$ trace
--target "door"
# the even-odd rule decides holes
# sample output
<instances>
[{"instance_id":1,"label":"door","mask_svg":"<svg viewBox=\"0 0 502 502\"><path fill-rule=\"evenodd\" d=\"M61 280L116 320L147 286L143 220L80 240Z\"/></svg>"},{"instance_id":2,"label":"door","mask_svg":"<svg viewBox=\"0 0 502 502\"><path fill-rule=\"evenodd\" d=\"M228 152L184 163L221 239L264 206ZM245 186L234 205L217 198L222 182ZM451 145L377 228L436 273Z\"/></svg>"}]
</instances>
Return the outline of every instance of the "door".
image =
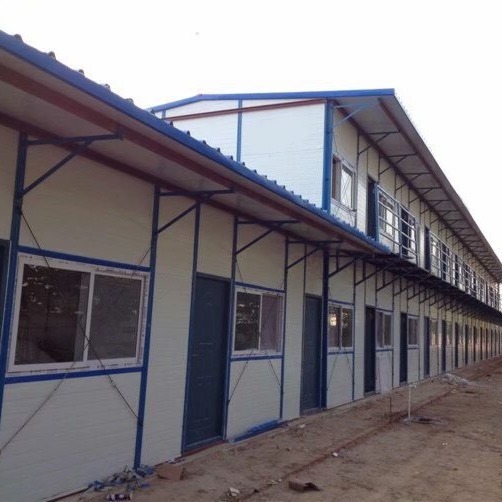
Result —
<instances>
[{"instance_id":1,"label":"door","mask_svg":"<svg viewBox=\"0 0 502 502\"><path fill-rule=\"evenodd\" d=\"M458 369L459 363L459 324L455 323L454 344L454 367Z\"/></svg>"},{"instance_id":2,"label":"door","mask_svg":"<svg viewBox=\"0 0 502 502\"><path fill-rule=\"evenodd\" d=\"M447 330L447 326L446 321L442 320L441 342L441 373L444 373L446 370L446 356Z\"/></svg>"},{"instance_id":3,"label":"door","mask_svg":"<svg viewBox=\"0 0 502 502\"><path fill-rule=\"evenodd\" d=\"M184 441L184 447L185 451L223 438L223 419L227 349L229 294L229 285L226 281L197 276L195 288L195 299L193 315L193 331L189 348L188 361L188 375L186 419Z\"/></svg>"},{"instance_id":4,"label":"door","mask_svg":"<svg viewBox=\"0 0 502 502\"><path fill-rule=\"evenodd\" d=\"M304 329L303 338L301 395L300 410L302 415L303 414L317 410L321 407L321 363L322 317L322 302L320 298L306 296Z\"/></svg>"},{"instance_id":5,"label":"door","mask_svg":"<svg viewBox=\"0 0 502 502\"><path fill-rule=\"evenodd\" d=\"M464 365L468 365L469 359L469 329L467 325L465 327L465 337L464 356Z\"/></svg>"},{"instance_id":6,"label":"door","mask_svg":"<svg viewBox=\"0 0 502 502\"><path fill-rule=\"evenodd\" d=\"M408 379L408 317L406 313L401 313L400 345L400 384L407 383Z\"/></svg>"},{"instance_id":7,"label":"door","mask_svg":"<svg viewBox=\"0 0 502 502\"><path fill-rule=\"evenodd\" d=\"M430 374L430 324L429 317L425 317L424 320L424 377L428 377Z\"/></svg>"},{"instance_id":8,"label":"door","mask_svg":"<svg viewBox=\"0 0 502 502\"><path fill-rule=\"evenodd\" d=\"M365 394L375 392L376 378L376 316L375 309L371 307L367 307L366 310L365 331L364 362L364 390Z\"/></svg>"}]
</instances>

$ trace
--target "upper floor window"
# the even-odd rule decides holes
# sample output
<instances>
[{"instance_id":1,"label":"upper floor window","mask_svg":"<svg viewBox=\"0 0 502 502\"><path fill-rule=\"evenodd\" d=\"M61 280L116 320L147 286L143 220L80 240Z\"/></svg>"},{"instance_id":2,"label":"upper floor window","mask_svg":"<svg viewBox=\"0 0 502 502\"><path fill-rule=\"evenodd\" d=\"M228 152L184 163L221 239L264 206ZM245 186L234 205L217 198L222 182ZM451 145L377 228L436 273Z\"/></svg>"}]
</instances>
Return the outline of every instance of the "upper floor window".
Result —
<instances>
[{"instance_id":1,"label":"upper floor window","mask_svg":"<svg viewBox=\"0 0 502 502\"><path fill-rule=\"evenodd\" d=\"M355 170L346 162L337 157L334 157L332 167L332 187L331 194L332 198L340 203L348 209L355 209L355 197L356 175Z\"/></svg>"}]
</instances>

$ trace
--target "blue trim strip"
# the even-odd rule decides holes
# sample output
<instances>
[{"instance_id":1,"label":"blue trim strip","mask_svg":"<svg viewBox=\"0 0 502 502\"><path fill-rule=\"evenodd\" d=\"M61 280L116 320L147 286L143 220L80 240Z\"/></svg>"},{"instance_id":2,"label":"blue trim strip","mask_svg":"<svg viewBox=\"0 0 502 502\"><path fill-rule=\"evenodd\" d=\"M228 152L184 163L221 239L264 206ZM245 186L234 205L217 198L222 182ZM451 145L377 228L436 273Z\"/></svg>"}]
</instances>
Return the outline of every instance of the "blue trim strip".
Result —
<instances>
[{"instance_id":1,"label":"blue trim strip","mask_svg":"<svg viewBox=\"0 0 502 502\"><path fill-rule=\"evenodd\" d=\"M333 148L333 108L331 100L325 103L325 115L324 122L323 169L322 192L322 209L328 213L331 213L332 180Z\"/></svg>"},{"instance_id":2,"label":"blue trim strip","mask_svg":"<svg viewBox=\"0 0 502 502\"><path fill-rule=\"evenodd\" d=\"M152 220L150 258L150 273L145 336L143 354L143 365L141 373L141 377L138 408L138 415L136 437L134 461L134 467L137 468L141 465L142 445L143 438L147 388L150 346L151 335L155 284L157 245L158 236L156 231L158 227L159 213L160 187L158 183L154 186Z\"/></svg>"},{"instance_id":3,"label":"blue trim strip","mask_svg":"<svg viewBox=\"0 0 502 502\"><path fill-rule=\"evenodd\" d=\"M352 370L352 402L355 398L355 363L356 341L357 338L355 332L355 328L354 326L353 339L353 347ZM353 267L353 299L354 311L356 307L356 289L355 283L356 285L357 272L358 264L356 260ZM365 324L366 322L365 318L363 330L367 329L366 328ZM355 315L353 321L355 327ZM366 312L366 310L363 311Z\"/></svg>"},{"instance_id":4,"label":"blue trim strip","mask_svg":"<svg viewBox=\"0 0 502 502\"><path fill-rule=\"evenodd\" d=\"M392 348L376 348L375 351L378 352L392 352L395 350Z\"/></svg>"},{"instance_id":5,"label":"blue trim strip","mask_svg":"<svg viewBox=\"0 0 502 502\"><path fill-rule=\"evenodd\" d=\"M337 351L328 351L328 355L341 355L350 354L354 354L354 350L339 350Z\"/></svg>"},{"instance_id":6,"label":"blue trim strip","mask_svg":"<svg viewBox=\"0 0 502 502\"><path fill-rule=\"evenodd\" d=\"M241 162L242 146L242 113L240 110L237 115L237 133L236 156L236 161L240 163ZM242 100L238 100L238 106L239 110L242 109Z\"/></svg>"},{"instance_id":7,"label":"blue trim strip","mask_svg":"<svg viewBox=\"0 0 502 502\"><path fill-rule=\"evenodd\" d=\"M42 249L42 250L26 246L19 246L18 251L23 253L57 259L61 259L83 263L107 267L118 268L135 271L150 272L150 267L142 266L107 260L60 252Z\"/></svg>"},{"instance_id":8,"label":"blue trim strip","mask_svg":"<svg viewBox=\"0 0 502 502\"><path fill-rule=\"evenodd\" d=\"M322 408L327 408L328 396L328 351L329 353L328 340L329 331L328 322L328 310L329 288L329 269L330 259L328 249L323 249L323 274L322 281L321 326L321 396L320 403Z\"/></svg>"},{"instance_id":9,"label":"blue trim strip","mask_svg":"<svg viewBox=\"0 0 502 502\"><path fill-rule=\"evenodd\" d=\"M21 132L19 135L13 203L10 238L11 242L6 290L6 298L3 324L1 328L0 357L0 425L2 416L4 390L7 367L8 350L13 312L18 248L21 224L21 219L22 203L23 199L22 194L24 189L27 151L27 135Z\"/></svg>"},{"instance_id":10,"label":"blue trim strip","mask_svg":"<svg viewBox=\"0 0 502 502\"><path fill-rule=\"evenodd\" d=\"M258 360L274 360L283 359L283 355L282 354L278 354L276 355L263 355L251 356L253 355L245 356L247 355L239 356L234 356L230 359L232 363L233 362L245 361Z\"/></svg>"},{"instance_id":11,"label":"blue trim strip","mask_svg":"<svg viewBox=\"0 0 502 502\"><path fill-rule=\"evenodd\" d=\"M31 382L35 382L55 380L60 380L64 376L65 380L70 379L78 378L95 377L105 375L136 373L140 373L142 370L142 366L137 366L139 367L109 369L78 371L67 373L59 373L37 374L18 376L8 376L5 380L5 384L14 384Z\"/></svg>"},{"instance_id":12,"label":"blue trim strip","mask_svg":"<svg viewBox=\"0 0 502 502\"><path fill-rule=\"evenodd\" d=\"M201 94L148 108L153 112L161 111L179 107L185 105L203 101L234 100L253 100L282 99L286 100L293 99L328 99L364 97L376 97L395 96L395 89L372 89L368 90L313 91L309 92L283 92L261 93L213 94Z\"/></svg>"},{"instance_id":13,"label":"blue trim strip","mask_svg":"<svg viewBox=\"0 0 502 502\"><path fill-rule=\"evenodd\" d=\"M196 284L197 274L200 225L200 204L198 201L195 205L194 238L193 239L193 251L192 268L191 289L190 314L188 340L187 355L186 374L185 378L184 395L183 416L181 442L181 452L184 453L187 447L186 436L188 416L189 395L191 372L191 355L195 326L195 318Z\"/></svg>"},{"instance_id":14,"label":"blue trim strip","mask_svg":"<svg viewBox=\"0 0 502 502\"><path fill-rule=\"evenodd\" d=\"M248 283L240 282L235 282L235 285L238 289L239 287L243 288L247 288L265 291L275 292L284 294L286 290L284 290L257 285Z\"/></svg>"}]
</instances>

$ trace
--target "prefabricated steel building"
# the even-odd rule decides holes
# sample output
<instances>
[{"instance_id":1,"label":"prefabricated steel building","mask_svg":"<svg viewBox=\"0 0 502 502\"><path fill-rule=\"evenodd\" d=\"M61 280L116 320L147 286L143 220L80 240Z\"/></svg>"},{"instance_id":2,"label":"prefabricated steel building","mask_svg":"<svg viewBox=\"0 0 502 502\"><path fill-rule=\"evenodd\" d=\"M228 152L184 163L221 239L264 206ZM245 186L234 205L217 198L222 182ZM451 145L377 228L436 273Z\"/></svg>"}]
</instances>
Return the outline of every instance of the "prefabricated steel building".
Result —
<instances>
[{"instance_id":1,"label":"prefabricated steel building","mask_svg":"<svg viewBox=\"0 0 502 502\"><path fill-rule=\"evenodd\" d=\"M270 95L203 96L145 111L18 39L0 32L0 351L0 499L7 500L39 499L74 490L129 465L156 464L194 449L319 410L337 406L501 353L499 290L502 265L416 131L392 90L348 91ZM283 187L241 164L244 159L250 167L277 178Z\"/></svg>"}]
</instances>

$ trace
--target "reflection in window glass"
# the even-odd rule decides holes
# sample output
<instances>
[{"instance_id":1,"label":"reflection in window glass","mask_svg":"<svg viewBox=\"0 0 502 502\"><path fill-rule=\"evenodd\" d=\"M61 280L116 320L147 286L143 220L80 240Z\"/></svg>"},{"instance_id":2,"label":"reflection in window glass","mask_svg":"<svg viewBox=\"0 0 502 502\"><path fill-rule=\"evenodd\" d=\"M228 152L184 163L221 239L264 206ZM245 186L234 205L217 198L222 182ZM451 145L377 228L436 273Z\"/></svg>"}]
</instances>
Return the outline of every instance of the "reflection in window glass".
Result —
<instances>
[{"instance_id":1,"label":"reflection in window glass","mask_svg":"<svg viewBox=\"0 0 502 502\"><path fill-rule=\"evenodd\" d=\"M237 292L236 315L235 344L235 351L253 349L258 349L260 320L260 295L256 294L241 292Z\"/></svg>"},{"instance_id":2,"label":"reflection in window glass","mask_svg":"<svg viewBox=\"0 0 502 502\"><path fill-rule=\"evenodd\" d=\"M83 357L85 330L90 274L83 272L25 264L23 271L21 299L15 358L15 364L38 364L64 362L81 361Z\"/></svg>"},{"instance_id":3,"label":"reflection in window glass","mask_svg":"<svg viewBox=\"0 0 502 502\"><path fill-rule=\"evenodd\" d=\"M343 308L342 311L342 331L341 344L342 348L349 348L353 346L352 336L353 328L352 310Z\"/></svg>"},{"instance_id":4,"label":"reflection in window glass","mask_svg":"<svg viewBox=\"0 0 502 502\"><path fill-rule=\"evenodd\" d=\"M92 309L88 355L88 360L120 358L128 358L136 356L136 349L142 284L140 280L121 277L101 275L95 274L92 302Z\"/></svg>"},{"instance_id":5,"label":"reflection in window glass","mask_svg":"<svg viewBox=\"0 0 502 502\"><path fill-rule=\"evenodd\" d=\"M339 336L340 326L340 307L330 304L328 308L328 330L329 328L328 337L328 343L329 347L339 348L340 344Z\"/></svg>"}]
</instances>

